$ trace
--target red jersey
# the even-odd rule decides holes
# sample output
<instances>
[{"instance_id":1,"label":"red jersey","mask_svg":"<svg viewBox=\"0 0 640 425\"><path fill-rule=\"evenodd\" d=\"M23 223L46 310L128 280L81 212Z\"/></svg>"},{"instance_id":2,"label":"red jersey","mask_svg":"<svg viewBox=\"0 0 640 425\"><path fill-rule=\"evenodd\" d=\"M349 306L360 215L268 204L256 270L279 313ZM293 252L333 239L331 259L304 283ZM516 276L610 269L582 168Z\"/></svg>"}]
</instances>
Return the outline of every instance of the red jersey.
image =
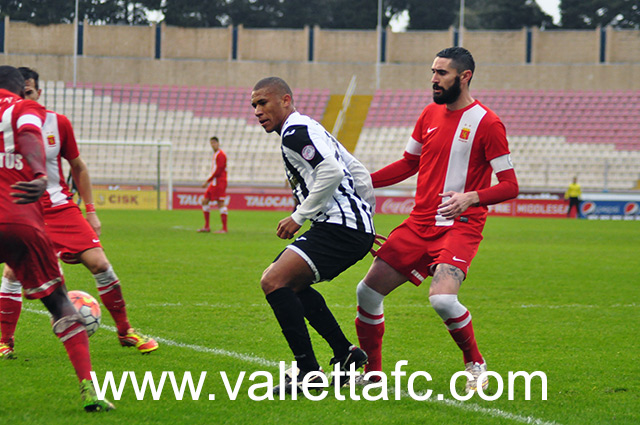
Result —
<instances>
[{"instance_id":1,"label":"red jersey","mask_svg":"<svg viewBox=\"0 0 640 425\"><path fill-rule=\"evenodd\" d=\"M470 222L483 225L487 214L487 205L503 201L517 195L517 182L511 161L504 125L496 114L476 100L465 108L454 111L449 110L446 105L430 104L424 109L417 122L405 152L404 159L382 169L372 175L375 187L381 187L396 183L418 172L417 188L415 197L416 203L411 215L416 222L427 225L448 226L453 225L453 220L446 219L437 213L438 206L446 200L440 194L449 191L463 193L477 190L480 200L480 205L471 206L463 214ZM500 182L498 185L491 187L491 171L496 173Z\"/></svg>"},{"instance_id":2,"label":"red jersey","mask_svg":"<svg viewBox=\"0 0 640 425\"><path fill-rule=\"evenodd\" d=\"M223 151L219 149L214 155L212 161L211 173L207 180L213 186L227 183L227 178L226 165L227 159L226 155Z\"/></svg>"},{"instance_id":3,"label":"red jersey","mask_svg":"<svg viewBox=\"0 0 640 425\"><path fill-rule=\"evenodd\" d=\"M52 111L47 111L45 120L42 129L42 134L46 156L46 162L48 181L47 189L41 198L44 208L49 208L67 204L71 202L72 196L63 173L61 157L68 161L75 159L79 156L79 152L73 130L70 122L67 117Z\"/></svg>"},{"instance_id":4,"label":"red jersey","mask_svg":"<svg viewBox=\"0 0 640 425\"><path fill-rule=\"evenodd\" d=\"M43 121L45 114L45 109L35 101L26 100L4 89L0 89L0 223L24 224L43 229L42 207L39 202L27 204L16 204L12 202L17 198L10 197L10 193L17 191L9 187L19 181L31 181L36 177L35 172L44 173L44 163L41 170L32 170L25 158L26 154L19 142L19 135L24 132L33 132L40 136Z\"/></svg>"}]
</instances>

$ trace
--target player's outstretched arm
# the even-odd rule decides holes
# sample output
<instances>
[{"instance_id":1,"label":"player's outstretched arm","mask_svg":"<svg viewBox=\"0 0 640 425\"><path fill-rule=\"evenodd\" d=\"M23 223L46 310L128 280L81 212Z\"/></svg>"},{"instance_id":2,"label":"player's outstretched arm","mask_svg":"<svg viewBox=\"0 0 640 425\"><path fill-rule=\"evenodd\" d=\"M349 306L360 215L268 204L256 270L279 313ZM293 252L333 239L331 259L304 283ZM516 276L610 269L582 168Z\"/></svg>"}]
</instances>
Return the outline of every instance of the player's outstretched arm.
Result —
<instances>
[{"instance_id":1,"label":"player's outstretched arm","mask_svg":"<svg viewBox=\"0 0 640 425\"><path fill-rule=\"evenodd\" d=\"M24 204L36 202L44 192L47 186L47 181L44 148L41 139L41 133L39 129L24 129L17 134L16 141L21 153L33 172L34 179L28 182L24 181L17 182L10 188L21 191L9 194L16 199L13 203L20 204Z\"/></svg>"},{"instance_id":2,"label":"player's outstretched arm","mask_svg":"<svg viewBox=\"0 0 640 425\"><path fill-rule=\"evenodd\" d=\"M75 158L68 161L70 165L72 175L78 189L79 194L86 206L86 219L98 236L101 234L101 223L97 215L93 206L94 200L93 200L91 180L88 168L86 164L79 155Z\"/></svg>"},{"instance_id":3,"label":"player's outstretched arm","mask_svg":"<svg viewBox=\"0 0 640 425\"><path fill-rule=\"evenodd\" d=\"M375 188L386 187L401 182L414 175L418 170L420 157L409 153L405 151L403 158L390 164L371 174L374 189Z\"/></svg>"},{"instance_id":4,"label":"player's outstretched arm","mask_svg":"<svg viewBox=\"0 0 640 425\"><path fill-rule=\"evenodd\" d=\"M26 204L36 202L42 195L46 189L47 185L47 177L42 175L28 182L21 181L11 186L12 189L22 191L11 193L11 196L17 198L13 202L17 204Z\"/></svg>"}]
</instances>

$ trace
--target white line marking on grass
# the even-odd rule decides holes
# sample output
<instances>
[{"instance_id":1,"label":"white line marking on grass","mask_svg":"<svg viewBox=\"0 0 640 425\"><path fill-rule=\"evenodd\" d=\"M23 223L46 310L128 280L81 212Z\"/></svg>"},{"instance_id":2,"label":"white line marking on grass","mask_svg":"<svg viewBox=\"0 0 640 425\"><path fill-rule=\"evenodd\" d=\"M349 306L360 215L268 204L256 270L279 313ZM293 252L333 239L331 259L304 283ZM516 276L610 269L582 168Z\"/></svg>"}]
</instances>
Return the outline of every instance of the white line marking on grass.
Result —
<instances>
[{"instance_id":1,"label":"white line marking on grass","mask_svg":"<svg viewBox=\"0 0 640 425\"><path fill-rule=\"evenodd\" d=\"M467 403L450 399L439 400L431 398L427 401L434 403L440 403L463 410L471 412L476 412L484 415L506 419L525 424L542 425L560 425L559 423L551 421L551 422L529 416L523 416L494 408L487 408L471 403ZM263 366L277 368L279 363L256 356L239 353L227 350L183 343L169 339L148 335L154 338L158 342L170 346L189 349L199 352L208 353L232 358ZM45 310L34 309L24 306L23 311L49 316L49 313ZM115 332L117 329L112 326L101 324L102 328ZM401 393L402 397L411 397L408 392L402 391Z\"/></svg>"},{"instance_id":2,"label":"white line marking on grass","mask_svg":"<svg viewBox=\"0 0 640 425\"><path fill-rule=\"evenodd\" d=\"M616 304L609 306L578 304L553 305L537 304L524 304L519 307L523 308L530 308L553 309L563 309L582 308L586 309L597 308L634 308L640 306L639 304L634 303L630 304Z\"/></svg>"}]
</instances>

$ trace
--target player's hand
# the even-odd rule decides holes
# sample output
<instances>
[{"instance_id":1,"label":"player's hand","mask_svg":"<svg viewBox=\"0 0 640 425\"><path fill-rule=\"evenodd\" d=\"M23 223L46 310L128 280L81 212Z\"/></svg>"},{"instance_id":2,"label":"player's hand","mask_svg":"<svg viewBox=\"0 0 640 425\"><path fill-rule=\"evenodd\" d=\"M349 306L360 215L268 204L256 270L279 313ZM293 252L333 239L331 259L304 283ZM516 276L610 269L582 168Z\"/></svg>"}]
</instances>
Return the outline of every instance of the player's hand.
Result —
<instances>
[{"instance_id":1,"label":"player's hand","mask_svg":"<svg viewBox=\"0 0 640 425\"><path fill-rule=\"evenodd\" d=\"M93 229L98 237L101 235L101 223L96 213L94 212L90 212L92 213L86 213L86 219L87 221Z\"/></svg>"},{"instance_id":2,"label":"player's hand","mask_svg":"<svg viewBox=\"0 0 640 425\"><path fill-rule=\"evenodd\" d=\"M378 248L376 248L376 244L380 248L384 242L388 239L384 236L376 233L374 241L374 245L370 250L371 255L375 257L377 253Z\"/></svg>"},{"instance_id":3,"label":"player's hand","mask_svg":"<svg viewBox=\"0 0 640 425\"><path fill-rule=\"evenodd\" d=\"M282 239L291 239L300 228L302 226L298 224L290 217L288 217L278 222L277 232L277 236Z\"/></svg>"},{"instance_id":4,"label":"player's hand","mask_svg":"<svg viewBox=\"0 0 640 425\"><path fill-rule=\"evenodd\" d=\"M47 186L47 177L43 176L28 182L20 181L11 186L11 188L23 192L16 192L9 194L13 197L18 199L12 201L17 204L26 204L36 202L44 192Z\"/></svg>"},{"instance_id":5,"label":"player's hand","mask_svg":"<svg viewBox=\"0 0 640 425\"><path fill-rule=\"evenodd\" d=\"M449 199L438 206L437 213L448 219L454 219L467 210L468 207L480 201L476 191L472 192L460 193L452 191L448 191L438 195L444 197L449 197Z\"/></svg>"},{"instance_id":6,"label":"player's hand","mask_svg":"<svg viewBox=\"0 0 640 425\"><path fill-rule=\"evenodd\" d=\"M206 188L208 186L209 182L208 181L204 182L201 186L202 188Z\"/></svg>"}]
</instances>

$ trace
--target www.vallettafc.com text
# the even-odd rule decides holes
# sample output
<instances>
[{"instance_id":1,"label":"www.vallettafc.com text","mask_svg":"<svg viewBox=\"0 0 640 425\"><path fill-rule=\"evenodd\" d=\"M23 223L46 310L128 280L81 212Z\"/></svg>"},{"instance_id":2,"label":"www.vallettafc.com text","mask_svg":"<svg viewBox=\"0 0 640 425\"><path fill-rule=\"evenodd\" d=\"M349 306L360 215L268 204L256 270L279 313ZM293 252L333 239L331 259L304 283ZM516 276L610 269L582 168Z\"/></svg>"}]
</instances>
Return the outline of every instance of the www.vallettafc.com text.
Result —
<instances>
[{"instance_id":1,"label":"www.vallettafc.com text","mask_svg":"<svg viewBox=\"0 0 640 425\"><path fill-rule=\"evenodd\" d=\"M179 401L188 398L192 400L216 400L216 393L203 394L203 388L207 379L219 379L224 387L224 393L218 396L234 401L245 396L254 401L295 399L300 396L315 401L322 401L331 393L336 400L343 401L348 399L357 401L396 400L408 397L416 401L445 400L445 394L436 394L430 389L417 391L415 387L424 388L432 381L431 375L424 371L409 372L402 369L409 364L405 359L397 362L389 378L382 372L371 372L363 378L379 377L379 382L371 382L361 387L361 391L356 391L355 379L361 374L352 367L349 371L340 371L337 366L328 376L321 372L306 375L300 382L296 381L295 373L293 385L299 382L301 390L299 394L289 394L285 392L285 383L288 366L285 361L280 362L278 372L274 374L266 371L240 372L231 376L224 371L210 374L205 371L200 372L196 382L191 371L182 372L180 382L173 371L156 372L156 376L150 371L145 372L140 383L139 372L123 371L118 383L111 371L106 372L102 381L93 370L91 374L98 399L120 400L127 386L132 388L137 400L143 400L150 397L154 400L172 398ZM506 395L510 401L515 399L515 389L524 389L524 400L531 400L531 390L533 378L537 378L535 387L540 391L540 400L547 400L547 380L545 372L508 372L506 383L498 372L488 371L478 377L478 383L485 377L489 378L491 389L490 393L478 386L477 392L459 393L456 387L459 379L465 381L472 377L468 372L460 371L451 376L449 383L449 394L454 400L465 401L475 396L488 401L494 401ZM343 376L349 383L348 394L342 394L338 383ZM291 369L296 370L296 362L291 362ZM274 392L274 387L279 385L279 389Z\"/></svg>"}]
</instances>

